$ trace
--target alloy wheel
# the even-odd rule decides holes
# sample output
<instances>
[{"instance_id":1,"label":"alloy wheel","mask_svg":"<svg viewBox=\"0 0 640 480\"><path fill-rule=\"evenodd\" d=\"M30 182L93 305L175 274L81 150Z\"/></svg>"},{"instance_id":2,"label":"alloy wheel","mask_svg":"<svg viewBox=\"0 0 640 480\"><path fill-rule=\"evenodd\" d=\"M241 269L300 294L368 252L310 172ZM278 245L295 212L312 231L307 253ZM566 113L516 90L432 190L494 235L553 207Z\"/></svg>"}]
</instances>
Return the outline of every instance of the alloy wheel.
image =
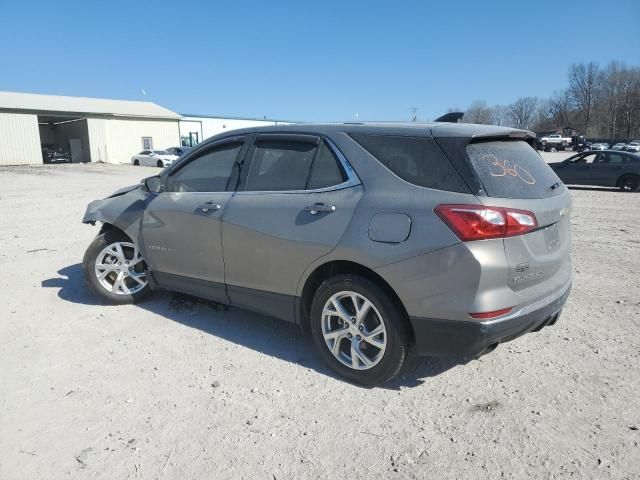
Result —
<instances>
[{"instance_id":1,"label":"alloy wheel","mask_svg":"<svg viewBox=\"0 0 640 480\"><path fill-rule=\"evenodd\" d=\"M95 275L100 285L107 291L117 295L131 295L136 293L145 288L148 284L146 272L147 267L143 257L136 245L130 242L114 242L103 249L96 258L95 265Z\"/></svg>"},{"instance_id":2,"label":"alloy wheel","mask_svg":"<svg viewBox=\"0 0 640 480\"><path fill-rule=\"evenodd\" d=\"M374 367L380 362L384 355L387 344L387 335L384 321L378 310L369 299L359 293L351 291L341 291L331 296L325 304L322 314L322 333L327 347L336 359L349 368L356 370L366 370Z\"/></svg>"}]
</instances>

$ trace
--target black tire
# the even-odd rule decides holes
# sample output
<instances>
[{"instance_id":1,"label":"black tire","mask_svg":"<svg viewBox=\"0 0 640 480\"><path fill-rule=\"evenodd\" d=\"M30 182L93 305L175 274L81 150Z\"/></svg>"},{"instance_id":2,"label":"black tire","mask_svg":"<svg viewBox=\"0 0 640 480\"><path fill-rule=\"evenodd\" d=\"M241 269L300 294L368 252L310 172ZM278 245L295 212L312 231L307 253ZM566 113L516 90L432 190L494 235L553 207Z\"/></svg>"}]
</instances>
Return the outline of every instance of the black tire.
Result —
<instances>
[{"instance_id":1,"label":"black tire","mask_svg":"<svg viewBox=\"0 0 640 480\"><path fill-rule=\"evenodd\" d=\"M640 191L640 177L636 175L626 175L619 180L618 184L621 190L625 192L636 192Z\"/></svg>"},{"instance_id":2,"label":"black tire","mask_svg":"<svg viewBox=\"0 0 640 480\"><path fill-rule=\"evenodd\" d=\"M162 168L164 168L164 165L162 161L160 160L158 160L157 165L157 167Z\"/></svg>"},{"instance_id":3,"label":"black tire","mask_svg":"<svg viewBox=\"0 0 640 480\"><path fill-rule=\"evenodd\" d=\"M140 164L138 160L134 160L133 165L135 166L139 166Z\"/></svg>"},{"instance_id":4,"label":"black tire","mask_svg":"<svg viewBox=\"0 0 640 480\"><path fill-rule=\"evenodd\" d=\"M406 366L410 365L413 357L414 343L408 321L401 308L399 308L385 291L369 279L355 275L344 274L332 277L323 282L314 296L310 312L310 330L317 349L324 362L333 370L346 379L355 383L370 386L380 385L392 379ZM322 315L325 305L334 294L344 291L350 291L366 297L378 311L386 331L386 347L378 363L369 369L359 370L347 366L340 362L331 352L324 338L322 331ZM347 342L347 349L352 341L345 338L341 341Z\"/></svg>"},{"instance_id":5,"label":"black tire","mask_svg":"<svg viewBox=\"0 0 640 480\"><path fill-rule=\"evenodd\" d=\"M148 283L140 290L134 293L130 294L121 293L117 294L107 290L99 281L96 274L96 259L106 247L117 242L121 242L134 243L125 234L117 230L109 230L104 233L96 237L87 249L83 259L83 267L86 284L92 290L110 303L117 304L128 304L137 302L145 298L151 293L151 289ZM135 268L140 271L144 271L147 268L143 261L140 266Z\"/></svg>"}]
</instances>

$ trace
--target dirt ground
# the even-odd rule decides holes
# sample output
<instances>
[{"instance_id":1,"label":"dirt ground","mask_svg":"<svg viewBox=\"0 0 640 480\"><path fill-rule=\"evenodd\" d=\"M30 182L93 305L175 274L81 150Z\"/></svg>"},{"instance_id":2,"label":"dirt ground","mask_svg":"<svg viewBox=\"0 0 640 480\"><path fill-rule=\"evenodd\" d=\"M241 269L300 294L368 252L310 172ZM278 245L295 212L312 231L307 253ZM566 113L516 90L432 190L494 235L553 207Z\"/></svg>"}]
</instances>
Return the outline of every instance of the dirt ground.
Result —
<instances>
[{"instance_id":1,"label":"dirt ground","mask_svg":"<svg viewBox=\"0 0 640 480\"><path fill-rule=\"evenodd\" d=\"M131 166L66 165L0 169L0 476L1 480L50 478L167 479L414 478L640 478L640 195L604 189L572 189L574 288L559 324L506 344L479 360L451 359L425 360L410 374L383 388L364 389L336 378L316 357L311 343L295 326L237 309L224 310L162 292L140 306L107 306L85 289L79 262L98 229L79 223L87 203L158 170Z\"/></svg>"}]
</instances>

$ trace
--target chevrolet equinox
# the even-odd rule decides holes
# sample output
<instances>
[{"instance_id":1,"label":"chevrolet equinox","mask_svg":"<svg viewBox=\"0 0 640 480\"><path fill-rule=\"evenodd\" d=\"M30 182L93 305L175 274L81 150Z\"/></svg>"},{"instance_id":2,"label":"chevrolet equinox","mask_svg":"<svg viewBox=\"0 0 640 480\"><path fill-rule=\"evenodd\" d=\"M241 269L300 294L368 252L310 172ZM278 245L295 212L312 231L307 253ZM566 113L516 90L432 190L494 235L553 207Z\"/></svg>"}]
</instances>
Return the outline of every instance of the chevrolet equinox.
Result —
<instances>
[{"instance_id":1,"label":"chevrolet equinox","mask_svg":"<svg viewBox=\"0 0 640 480\"><path fill-rule=\"evenodd\" d=\"M176 291L251 310L300 324L312 337L320 355L331 368L352 382L373 385L391 380L416 355L480 356L501 343L555 323L571 289L570 232L570 196L565 186L532 147L536 138L531 132L498 127L460 124L383 124L348 123L259 127L224 133L202 143L157 175L88 205L83 222L102 225L82 261L89 286L112 303L134 303L157 289Z\"/></svg>"}]
</instances>

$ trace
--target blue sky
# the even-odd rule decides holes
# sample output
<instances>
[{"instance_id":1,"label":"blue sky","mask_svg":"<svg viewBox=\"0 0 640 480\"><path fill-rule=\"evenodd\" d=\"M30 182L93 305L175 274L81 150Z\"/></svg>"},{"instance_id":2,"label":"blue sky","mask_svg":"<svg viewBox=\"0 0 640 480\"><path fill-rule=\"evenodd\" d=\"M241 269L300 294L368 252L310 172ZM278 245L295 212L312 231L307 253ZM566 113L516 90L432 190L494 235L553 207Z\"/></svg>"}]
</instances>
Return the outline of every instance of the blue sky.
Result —
<instances>
[{"instance_id":1,"label":"blue sky","mask_svg":"<svg viewBox=\"0 0 640 480\"><path fill-rule=\"evenodd\" d=\"M566 85L567 68L571 62L594 61L605 64L613 59L640 66L640 0L578 1L372 1L262 1L258 2L170 1L57 1L0 0L0 90L126 99L148 99L179 112L318 121L354 120L356 112L361 120L408 120L412 107L417 107L420 120L434 119L451 107L464 107L478 98L493 104L508 104L520 96L547 96Z\"/></svg>"}]
</instances>

